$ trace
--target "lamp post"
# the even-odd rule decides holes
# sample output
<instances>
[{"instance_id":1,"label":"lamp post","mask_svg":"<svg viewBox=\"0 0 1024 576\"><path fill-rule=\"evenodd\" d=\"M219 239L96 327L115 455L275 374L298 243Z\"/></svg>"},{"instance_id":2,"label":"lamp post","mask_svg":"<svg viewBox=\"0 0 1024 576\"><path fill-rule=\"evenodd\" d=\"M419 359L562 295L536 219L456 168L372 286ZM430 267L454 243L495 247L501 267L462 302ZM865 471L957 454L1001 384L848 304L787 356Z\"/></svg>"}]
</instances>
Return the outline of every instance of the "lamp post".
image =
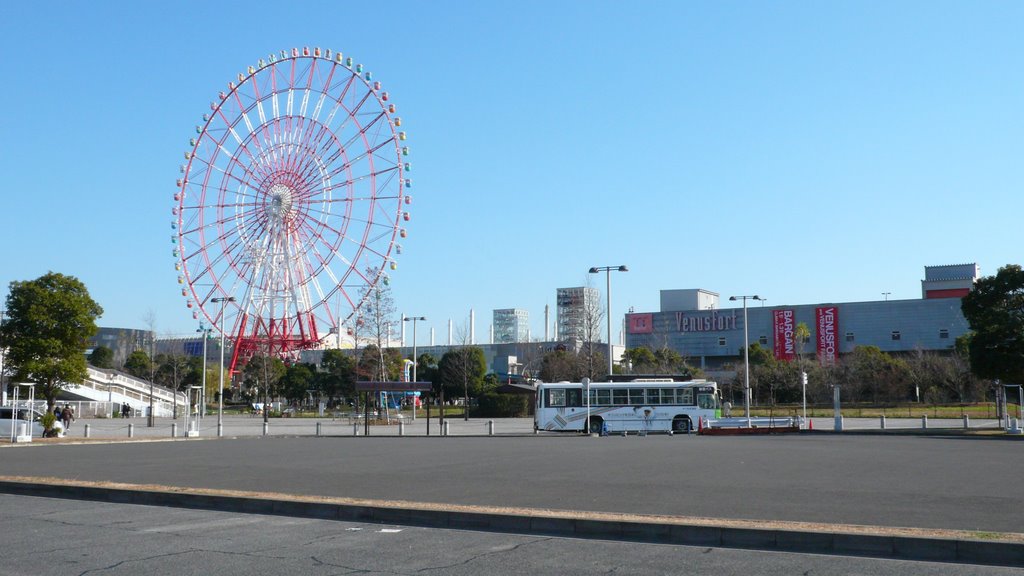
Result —
<instances>
[{"instance_id":1,"label":"lamp post","mask_svg":"<svg viewBox=\"0 0 1024 576\"><path fill-rule=\"evenodd\" d=\"M4 351L5 349L2 343L0 343L0 404L6 404L7 396L7 391L4 380ZM0 330L2 330L6 309L0 309Z\"/></svg>"},{"instance_id":2,"label":"lamp post","mask_svg":"<svg viewBox=\"0 0 1024 576\"><path fill-rule=\"evenodd\" d=\"M751 427L750 412L750 399L751 395L750 391L749 348L748 323L747 314L747 300L762 300L758 295L747 296L732 296L728 299L731 301L743 300L744 330L744 351L745 373L745 416L747 420L747 427Z\"/></svg>"},{"instance_id":3,"label":"lamp post","mask_svg":"<svg viewBox=\"0 0 1024 576\"><path fill-rule=\"evenodd\" d=\"M151 330L150 336L151 342L151 353L150 357L151 375L149 386L149 412L146 426L151 428L155 426L154 401L154 389L155 369L155 331Z\"/></svg>"},{"instance_id":4,"label":"lamp post","mask_svg":"<svg viewBox=\"0 0 1024 576\"><path fill-rule=\"evenodd\" d=\"M608 359L608 378L610 382L613 371L613 349L611 323L611 296L610 271L628 272L627 265L621 265L619 266L590 267L589 273L595 274L601 271L606 271L606 306L608 349L607 353Z\"/></svg>"},{"instance_id":5,"label":"lamp post","mask_svg":"<svg viewBox=\"0 0 1024 576\"><path fill-rule=\"evenodd\" d=\"M220 328L221 333L220 354L219 379L218 406L217 433L218 438L223 436L223 400L224 378L224 359L225 337L224 308L226 302L235 302L235 297L228 297L224 298L212 298L210 302L220 303L220 319L221 323Z\"/></svg>"},{"instance_id":6,"label":"lamp post","mask_svg":"<svg viewBox=\"0 0 1024 576\"><path fill-rule=\"evenodd\" d=\"M883 292L880 294L882 294L884 298L884 302L888 300L888 296L892 293L887 291L888 292Z\"/></svg>"},{"instance_id":7,"label":"lamp post","mask_svg":"<svg viewBox=\"0 0 1024 576\"><path fill-rule=\"evenodd\" d=\"M416 317L404 317L403 322L413 321L413 367L412 378L413 382L418 382L417 371L417 366L418 362L417 355L417 321L426 321L426 318L422 316ZM412 413L414 422L416 418L416 398L414 395Z\"/></svg>"},{"instance_id":8,"label":"lamp post","mask_svg":"<svg viewBox=\"0 0 1024 576\"><path fill-rule=\"evenodd\" d=\"M210 329L205 327L201 324L199 329L197 329L196 333L202 333L203 342L202 357L202 375L200 395L196 402L200 405L197 407L197 412L205 412L205 406L206 375L207 361L207 342L210 333ZM199 418L197 415L197 422Z\"/></svg>"}]
</instances>

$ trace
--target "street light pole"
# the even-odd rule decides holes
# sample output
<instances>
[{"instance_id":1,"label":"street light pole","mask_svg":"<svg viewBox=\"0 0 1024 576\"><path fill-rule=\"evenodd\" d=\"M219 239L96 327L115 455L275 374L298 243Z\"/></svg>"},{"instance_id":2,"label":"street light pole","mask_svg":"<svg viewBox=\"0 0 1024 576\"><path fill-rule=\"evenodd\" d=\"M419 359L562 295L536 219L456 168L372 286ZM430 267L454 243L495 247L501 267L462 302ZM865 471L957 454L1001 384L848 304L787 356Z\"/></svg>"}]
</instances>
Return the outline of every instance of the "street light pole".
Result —
<instances>
[{"instance_id":1,"label":"street light pole","mask_svg":"<svg viewBox=\"0 0 1024 576\"><path fill-rule=\"evenodd\" d=\"M206 376L207 360L207 341L209 337L210 330L201 324L197 332L202 333L203 342L202 353L202 372L200 393L197 399L197 415L196 419L198 424L200 414L204 411L205 407Z\"/></svg>"},{"instance_id":2,"label":"street light pole","mask_svg":"<svg viewBox=\"0 0 1024 576\"><path fill-rule=\"evenodd\" d=\"M154 384L153 380L155 379L155 331L151 330L150 336L151 342L151 353L150 358L151 372L151 376L149 384L149 412L147 422L147 426L151 428L155 426L154 401Z\"/></svg>"},{"instance_id":3,"label":"street light pole","mask_svg":"<svg viewBox=\"0 0 1024 576\"><path fill-rule=\"evenodd\" d=\"M225 298L212 298L210 302L220 303L220 318L221 324L219 328L221 332L220 355L219 378L218 407L217 434L218 438L223 436L223 401L224 379L224 359L225 337L224 308L226 302L235 302L235 297L229 297Z\"/></svg>"},{"instance_id":4,"label":"street light pole","mask_svg":"<svg viewBox=\"0 0 1024 576\"><path fill-rule=\"evenodd\" d=\"M426 321L426 317L421 316L417 317L404 317L403 322L413 321L413 352L412 356L413 366L412 378L413 382L418 382L417 367L418 363L417 352L417 321ZM416 398L414 395L412 413L414 422L416 419Z\"/></svg>"},{"instance_id":5,"label":"street light pole","mask_svg":"<svg viewBox=\"0 0 1024 576\"><path fill-rule=\"evenodd\" d=\"M746 295L742 296L732 296L728 299L731 301L743 300L744 330L744 352L745 374L745 416L747 420L747 427L751 427L750 406L750 401L751 395L750 390L749 347L749 339L747 309L747 300L762 300L759 296L755 295L749 296Z\"/></svg>"},{"instance_id":6,"label":"street light pole","mask_svg":"<svg viewBox=\"0 0 1024 576\"><path fill-rule=\"evenodd\" d=\"M0 403L6 404L7 396L7 391L3 376L4 374L4 351L5 349L2 343L0 343ZM0 309L0 330L2 330L6 309Z\"/></svg>"},{"instance_id":7,"label":"street light pole","mask_svg":"<svg viewBox=\"0 0 1024 576\"><path fill-rule=\"evenodd\" d=\"M595 274L601 271L606 271L606 303L607 335L608 341L607 346L608 378L609 382L613 373L613 347L612 338L611 319L612 315L611 310L611 296L610 271L628 272L627 265L621 265L618 266L591 267L588 273Z\"/></svg>"}]
</instances>

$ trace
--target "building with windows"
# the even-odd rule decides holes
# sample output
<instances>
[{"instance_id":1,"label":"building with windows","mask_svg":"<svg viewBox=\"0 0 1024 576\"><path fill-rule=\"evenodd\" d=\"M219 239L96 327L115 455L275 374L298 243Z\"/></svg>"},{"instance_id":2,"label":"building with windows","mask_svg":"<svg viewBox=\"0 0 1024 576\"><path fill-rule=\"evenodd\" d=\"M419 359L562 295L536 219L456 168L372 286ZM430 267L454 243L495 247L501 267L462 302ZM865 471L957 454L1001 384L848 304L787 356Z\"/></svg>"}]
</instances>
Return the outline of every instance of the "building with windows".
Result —
<instances>
[{"instance_id":1,"label":"building with windows","mask_svg":"<svg viewBox=\"0 0 1024 576\"><path fill-rule=\"evenodd\" d=\"M493 325L494 335L493 343L499 344L506 343L527 342L529 339L529 318L528 311L522 309L512 308L510 309L497 309L493 311Z\"/></svg>"},{"instance_id":2,"label":"building with windows","mask_svg":"<svg viewBox=\"0 0 1024 576\"><path fill-rule=\"evenodd\" d=\"M556 293L557 311L557 329L556 340L563 342L585 340L588 318L591 322L595 317L595 313L600 313L600 295L597 289L589 287L576 287L572 288L558 288Z\"/></svg>"},{"instance_id":3,"label":"building with windows","mask_svg":"<svg viewBox=\"0 0 1024 576\"><path fill-rule=\"evenodd\" d=\"M961 309L961 298L968 293L979 275L977 264L926 267L921 299L763 306L755 300L747 300L746 325L750 344L757 343L773 351L776 359L787 360L800 355L814 354L824 362L852 352L856 346L871 345L890 353L910 353L918 350L948 352L952 350L958 337L968 332L969 327ZM663 290L660 311L626 314L626 347L670 348L684 356L694 366L713 370L740 361L744 345L744 311L742 307L719 308L719 295L705 290ZM797 341L795 328L802 323L808 327L810 337Z\"/></svg>"}]
</instances>

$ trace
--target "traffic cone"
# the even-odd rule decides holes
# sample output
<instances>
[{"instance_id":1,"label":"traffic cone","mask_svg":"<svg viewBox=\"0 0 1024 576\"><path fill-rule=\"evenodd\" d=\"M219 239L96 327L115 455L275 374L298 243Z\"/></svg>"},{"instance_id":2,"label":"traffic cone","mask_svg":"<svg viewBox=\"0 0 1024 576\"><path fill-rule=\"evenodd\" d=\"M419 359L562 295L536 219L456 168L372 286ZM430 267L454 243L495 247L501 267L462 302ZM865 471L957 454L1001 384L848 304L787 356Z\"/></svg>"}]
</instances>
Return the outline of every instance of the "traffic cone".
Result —
<instances>
[{"instance_id":1,"label":"traffic cone","mask_svg":"<svg viewBox=\"0 0 1024 576\"><path fill-rule=\"evenodd\" d=\"M813 419L808 419L808 430L813 430Z\"/></svg>"},{"instance_id":2,"label":"traffic cone","mask_svg":"<svg viewBox=\"0 0 1024 576\"><path fill-rule=\"evenodd\" d=\"M702 434L703 428L703 418L699 416L698 425L698 435Z\"/></svg>"}]
</instances>

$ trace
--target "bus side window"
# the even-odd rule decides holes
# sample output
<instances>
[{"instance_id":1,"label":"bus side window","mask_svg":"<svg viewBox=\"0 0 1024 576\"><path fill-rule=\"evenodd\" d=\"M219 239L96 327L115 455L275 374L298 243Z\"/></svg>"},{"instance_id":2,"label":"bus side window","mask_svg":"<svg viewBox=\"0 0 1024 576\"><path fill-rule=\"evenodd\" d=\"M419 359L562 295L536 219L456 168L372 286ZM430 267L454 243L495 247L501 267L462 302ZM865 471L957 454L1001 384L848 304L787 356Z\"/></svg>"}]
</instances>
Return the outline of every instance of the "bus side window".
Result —
<instances>
[{"instance_id":1,"label":"bus side window","mask_svg":"<svg viewBox=\"0 0 1024 576\"><path fill-rule=\"evenodd\" d=\"M629 403L632 405L641 405L646 403L645 398L644 389L629 389Z\"/></svg>"},{"instance_id":2,"label":"bus side window","mask_svg":"<svg viewBox=\"0 0 1024 576\"><path fill-rule=\"evenodd\" d=\"M697 395L699 409L715 409L716 405L715 398L713 394L701 393Z\"/></svg>"},{"instance_id":3,"label":"bus side window","mask_svg":"<svg viewBox=\"0 0 1024 576\"><path fill-rule=\"evenodd\" d=\"M566 406L571 407L579 407L583 406L582 397L582 390L566 390Z\"/></svg>"},{"instance_id":4,"label":"bus side window","mask_svg":"<svg viewBox=\"0 0 1024 576\"><path fill-rule=\"evenodd\" d=\"M548 407L564 407L566 404L565 389L549 389L548 394Z\"/></svg>"},{"instance_id":5,"label":"bus side window","mask_svg":"<svg viewBox=\"0 0 1024 576\"><path fill-rule=\"evenodd\" d=\"M678 404L683 405L693 405L693 388L685 388L677 391L677 400Z\"/></svg>"},{"instance_id":6,"label":"bus side window","mask_svg":"<svg viewBox=\"0 0 1024 576\"><path fill-rule=\"evenodd\" d=\"M623 406L629 404L628 393L626 389L612 389L612 404L618 406Z\"/></svg>"}]
</instances>

